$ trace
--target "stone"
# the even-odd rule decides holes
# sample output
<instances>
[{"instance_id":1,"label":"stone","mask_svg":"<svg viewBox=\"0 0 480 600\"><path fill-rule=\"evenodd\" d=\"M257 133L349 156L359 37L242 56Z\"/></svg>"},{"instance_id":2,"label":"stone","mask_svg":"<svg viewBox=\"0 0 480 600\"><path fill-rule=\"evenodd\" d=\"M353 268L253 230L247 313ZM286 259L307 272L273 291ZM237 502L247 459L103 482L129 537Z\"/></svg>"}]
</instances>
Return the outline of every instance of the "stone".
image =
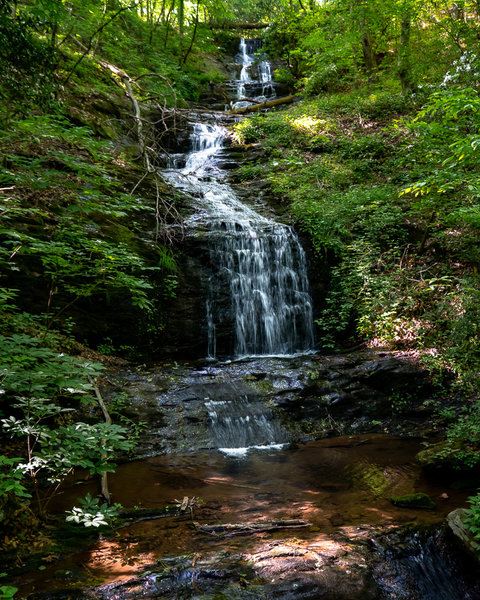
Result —
<instances>
[{"instance_id":1,"label":"stone","mask_svg":"<svg viewBox=\"0 0 480 600\"><path fill-rule=\"evenodd\" d=\"M427 494L423 493L416 493L403 496L396 497L392 497L391 501L393 505L404 508L436 510L436 505Z\"/></svg>"},{"instance_id":2,"label":"stone","mask_svg":"<svg viewBox=\"0 0 480 600\"><path fill-rule=\"evenodd\" d=\"M459 508L447 514L446 522L449 529L470 555L480 562L480 543L474 539L472 534L468 531L464 524L464 520L468 513L467 509L463 508Z\"/></svg>"},{"instance_id":3,"label":"stone","mask_svg":"<svg viewBox=\"0 0 480 600\"><path fill-rule=\"evenodd\" d=\"M447 440L429 446L417 454L416 459L422 468L433 473L440 473L445 474L452 478L458 479L459 475L474 475L478 473L479 466L476 460L469 461L468 457L476 458L477 450L467 446L466 441L458 440L451 441Z\"/></svg>"}]
</instances>

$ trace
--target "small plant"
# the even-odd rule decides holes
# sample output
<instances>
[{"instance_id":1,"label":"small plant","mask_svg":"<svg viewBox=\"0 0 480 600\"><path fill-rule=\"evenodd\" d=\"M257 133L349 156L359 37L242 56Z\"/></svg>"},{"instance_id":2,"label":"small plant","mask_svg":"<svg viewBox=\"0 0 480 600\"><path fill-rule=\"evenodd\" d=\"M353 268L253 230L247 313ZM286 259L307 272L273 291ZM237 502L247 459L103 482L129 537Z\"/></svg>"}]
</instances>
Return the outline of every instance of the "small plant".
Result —
<instances>
[{"instance_id":1,"label":"small plant","mask_svg":"<svg viewBox=\"0 0 480 600\"><path fill-rule=\"evenodd\" d=\"M67 515L66 520L75 523L80 524L86 527L93 527L97 528L101 526L105 526L111 524L114 520L118 518L120 509L123 507L118 502L111 506L106 503L100 504L99 498L93 498L89 492L83 499L77 499L81 507L73 507L71 511L67 511Z\"/></svg>"},{"instance_id":2,"label":"small plant","mask_svg":"<svg viewBox=\"0 0 480 600\"><path fill-rule=\"evenodd\" d=\"M407 409L412 399L410 395L400 391L394 391L389 398L392 408L392 412L399 414L403 414Z\"/></svg>"},{"instance_id":3,"label":"small plant","mask_svg":"<svg viewBox=\"0 0 480 600\"><path fill-rule=\"evenodd\" d=\"M15 595L18 590L18 588L11 586L0 586L0 600L9 600L13 599Z\"/></svg>"},{"instance_id":4,"label":"small plant","mask_svg":"<svg viewBox=\"0 0 480 600\"><path fill-rule=\"evenodd\" d=\"M473 538L476 540L480 540L480 493L477 493L477 495L468 498L468 500L470 507L467 511L467 516L464 521L464 524L468 531L473 534Z\"/></svg>"},{"instance_id":5,"label":"small plant","mask_svg":"<svg viewBox=\"0 0 480 600\"><path fill-rule=\"evenodd\" d=\"M447 422L452 422L456 419L457 413L457 412L454 407L445 407L438 411L438 417L442 419Z\"/></svg>"},{"instance_id":6,"label":"small plant","mask_svg":"<svg viewBox=\"0 0 480 600\"><path fill-rule=\"evenodd\" d=\"M118 518L119 512L122 508L121 504L116 503L110 506L106 503L100 504L100 498L93 498L91 494L87 494L84 498L77 498L81 507L75 506L71 510L67 511L67 516L66 520L87 527L101 527L104 525L109 525Z\"/></svg>"}]
</instances>

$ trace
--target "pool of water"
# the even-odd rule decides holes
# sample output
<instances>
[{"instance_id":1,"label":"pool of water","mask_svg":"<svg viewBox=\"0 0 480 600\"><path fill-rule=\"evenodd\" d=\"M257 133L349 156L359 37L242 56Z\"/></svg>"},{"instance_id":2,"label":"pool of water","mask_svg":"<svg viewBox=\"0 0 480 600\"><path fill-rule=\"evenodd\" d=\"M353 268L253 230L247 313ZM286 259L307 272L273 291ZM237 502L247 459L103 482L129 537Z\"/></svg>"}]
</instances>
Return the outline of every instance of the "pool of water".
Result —
<instances>
[{"instance_id":1,"label":"pool of water","mask_svg":"<svg viewBox=\"0 0 480 600\"><path fill-rule=\"evenodd\" d=\"M167 505L176 506L186 497L195 499L194 507L183 515L140 521L103 538L89 549L59 560L34 576L22 578L22 593L26 594L34 586L37 591L65 587L65 582L58 579L58 571L81 570L98 582L110 583L127 579L160 560L181 555L225 551L248 553L258 546L259 540L280 542L293 537L301 543L328 545L337 532L354 540L362 530L378 529L383 530L400 525L438 523L450 511L465 504L467 493L448 489L440 482L428 481L415 462L415 454L423 447L420 441L376 434L371 435L331 438L277 451L251 452L243 457L229 457L217 451L162 456L121 465L109 479L113 499L127 507L159 508ZM238 523L257 522L265 519L304 519L310 526L296 530L257 534L227 539L201 532L195 524ZM436 502L437 510L404 509L393 506L390 497L424 491ZM66 488L54 507L58 510L68 508L88 492L97 494L97 481L91 481Z\"/></svg>"}]
</instances>

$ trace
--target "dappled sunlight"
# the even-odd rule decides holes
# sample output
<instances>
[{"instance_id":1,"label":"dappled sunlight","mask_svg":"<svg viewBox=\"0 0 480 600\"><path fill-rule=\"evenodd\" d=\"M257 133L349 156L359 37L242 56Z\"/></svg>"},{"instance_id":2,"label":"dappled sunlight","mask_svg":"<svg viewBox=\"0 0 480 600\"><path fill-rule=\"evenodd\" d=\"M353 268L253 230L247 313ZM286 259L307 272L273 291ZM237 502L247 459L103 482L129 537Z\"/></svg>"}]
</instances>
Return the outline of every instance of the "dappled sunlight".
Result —
<instances>
[{"instance_id":1,"label":"dappled sunlight","mask_svg":"<svg viewBox=\"0 0 480 600\"><path fill-rule=\"evenodd\" d=\"M123 581L164 560L182 556L191 568L197 556L204 560L225 551L240 555L264 578L282 582L293 572L319 573L334 561L335 568L350 569L356 560L355 548L348 545L358 539L368 540L383 531L400 524L435 523L464 500L464 494L450 489L447 498L437 504L437 510L423 511L395 507L389 500L394 495L422 491L437 500L445 490L440 484L436 486L420 478L420 468L412 461L420 446L415 440L403 440L378 434L323 439L303 445L294 450L267 453L252 453L240 459L209 453L163 456L145 461L121 465L109 481L116 498L127 505L161 506L186 497L195 501L182 515L175 511L153 519L148 517L103 538L88 551L79 553L56 565L57 570L80 564L93 577L106 582ZM127 488L135 482L135 500ZM81 486L72 486L76 496L82 493Z\"/></svg>"},{"instance_id":2,"label":"dappled sunlight","mask_svg":"<svg viewBox=\"0 0 480 600\"><path fill-rule=\"evenodd\" d=\"M300 132L309 134L314 135L324 133L328 130L328 122L325 120L312 117L312 116L305 115L303 116L294 118L290 117L287 117L289 124L295 129Z\"/></svg>"},{"instance_id":3,"label":"dappled sunlight","mask_svg":"<svg viewBox=\"0 0 480 600\"><path fill-rule=\"evenodd\" d=\"M305 557L309 555L313 556L317 553L327 554L331 556L335 555L337 552L346 550L349 545L344 542L336 540L329 536L324 534L320 534L308 539L290 538L273 542L264 540L260 541L243 554L244 558L257 565L267 560L278 558L293 557Z\"/></svg>"},{"instance_id":4,"label":"dappled sunlight","mask_svg":"<svg viewBox=\"0 0 480 600\"><path fill-rule=\"evenodd\" d=\"M154 563L156 559L155 553L142 553L137 551L137 544L131 544L126 547L119 543L110 541L103 539L97 544L84 564L86 569L94 575L101 573L103 577L107 577L104 582L109 583L126 579L138 573L148 565Z\"/></svg>"}]
</instances>

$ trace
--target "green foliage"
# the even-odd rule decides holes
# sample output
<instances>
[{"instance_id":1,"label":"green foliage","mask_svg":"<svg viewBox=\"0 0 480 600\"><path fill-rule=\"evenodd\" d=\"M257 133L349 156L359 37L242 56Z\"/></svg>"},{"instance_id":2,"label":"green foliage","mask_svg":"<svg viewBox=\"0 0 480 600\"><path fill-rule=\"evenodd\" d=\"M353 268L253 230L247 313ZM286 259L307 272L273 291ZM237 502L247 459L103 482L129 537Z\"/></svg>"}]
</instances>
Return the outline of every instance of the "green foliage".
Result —
<instances>
[{"instance_id":1,"label":"green foliage","mask_svg":"<svg viewBox=\"0 0 480 600\"><path fill-rule=\"evenodd\" d=\"M118 393L113 396L109 403L109 411L111 415L115 420L119 421L128 432L128 437L132 444L131 450L139 440L143 432L147 429L148 423L144 421L136 421L126 415L128 415L128 409L131 402L130 396L126 393Z\"/></svg>"},{"instance_id":2,"label":"green foliage","mask_svg":"<svg viewBox=\"0 0 480 600\"><path fill-rule=\"evenodd\" d=\"M9 600L13 599L15 595L18 590L18 588L11 586L6 585L8 586L0 586L0 600Z\"/></svg>"},{"instance_id":3,"label":"green foliage","mask_svg":"<svg viewBox=\"0 0 480 600\"><path fill-rule=\"evenodd\" d=\"M64 118L31 117L15 122L15 133L4 132L1 138L4 144L4 159L8 166L0 177L5 186L15 183L33 190L39 199L35 206L25 202L21 190L0 199L3 222L0 244L0 263L6 273L14 273L34 268L44 281L43 289L48 290L44 306L48 328L57 321L63 322L69 307L79 299L94 296L107 295L113 291L126 291L130 296L132 305L145 312L152 310L153 279L161 280L162 274L167 277L176 267L172 251L158 246L158 263L146 261L132 229L136 227L136 219L151 214L154 208L139 197L125 192L118 181L113 180L109 172L111 157L110 144L95 140L87 128L72 127ZM171 275L165 282L165 292L170 298L174 294L175 282ZM112 229L112 219L116 220L121 228L120 233Z\"/></svg>"},{"instance_id":4,"label":"green foliage","mask_svg":"<svg viewBox=\"0 0 480 600\"><path fill-rule=\"evenodd\" d=\"M417 204L418 209L435 211L442 220L448 210L449 218L453 221L452 208L457 208L456 217L468 217L470 204L472 216L476 214L477 199L480 193L480 182L477 169L480 140L477 131L480 124L480 98L477 91L471 88L448 88L433 94L427 103L413 120L400 126L407 126L415 137L415 144L408 154L407 161L421 161L425 177L406 188L403 193L412 195L420 200ZM456 202L452 195L462 193L463 208Z\"/></svg>"},{"instance_id":5,"label":"green foliage","mask_svg":"<svg viewBox=\"0 0 480 600\"><path fill-rule=\"evenodd\" d=\"M93 498L89 493L82 499L77 499L81 507L73 507L71 511L67 511L66 521L82 525L86 527L93 527L97 528L103 526L107 526L117 519L122 506L118 502L111 506L105 503L101 504L99 498Z\"/></svg>"},{"instance_id":6,"label":"green foliage","mask_svg":"<svg viewBox=\"0 0 480 600\"><path fill-rule=\"evenodd\" d=\"M479 449L480 447L480 405L477 401L473 406L468 409L463 415L448 427L447 434L447 445L444 451L450 457L450 461L458 468L462 468L466 467L470 468L474 467L480 463Z\"/></svg>"},{"instance_id":7,"label":"green foliage","mask_svg":"<svg viewBox=\"0 0 480 600\"><path fill-rule=\"evenodd\" d=\"M96 378L103 368L100 364L80 361L70 356L46 346L44 341L21 332L10 336L0 336L0 346L2 351L0 355L0 375L3 394L15 396L27 395L38 398L49 397L55 399L66 393L81 398L89 394L92 388L88 381L88 377Z\"/></svg>"},{"instance_id":8,"label":"green foliage","mask_svg":"<svg viewBox=\"0 0 480 600\"><path fill-rule=\"evenodd\" d=\"M22 460L2 458L2 494L14 495L19 499L25 499L29 495L26 479L35 491L37 510L43 515L51 499L56 493L61 482L77 467L87 468L92 473L103 473L113 468L109 462L116 452L129 450L133 442L126 437L126 431L122 426L103 423L91 425L80 421L72 422L69 416L73 409L66 403L92 402L90 379L97 376L102 369L101 365L78 360L43 345L42 341L24 334L0 337L1 357L0 370L5 408L3 412L11 411L10 415L2 419L3 431L12 437L17 437L24 442L25 456Z\"/></svg>"},{"instance_id":9,"label":"green foliage","mask_svg":"<svg viewBox=\"0 0 480 600\"><path fill-rule=\"evenodd\" d=\"M463 521L463 523L467 529L472 535L475 540L480 540L480 493L475 494L477 495L468 498L468 500L470 507L467 511L466 517Z\"/></svg>"},{"instance_id":10,"label":"green foliage","mask_svg":"<svg viewBox=\"0 0 480 600\"><path fill-rule=\"evenodd\" d=\"M7 458L6 456L0 455L0 499L2 504L8 501L8 497L13 496L19 499L26 499L32 497L22 482L23 477L22 473L15 468L22 459L20 458Z\"/></svg>"},{"instance_id":11,"label":"green foliage","mask_svg":"<svg viewBox=\"0 0 480 600\"><path fill-rule=\"evenodd\" d=\"M18 14L13 15L16 5L12 6L3 0L0 4L0 65L2 72L2 80L0 86L0 96L3 100L2 105L1 117L5 122L9 121L13 108L12 103L21 99L21 109L23 113L33 105L39 104L45 107L51 102L51 95L54 87L53 72L55 61L55 48L51 39L47 40L37 35L37 30L46 23L56 21L59 17L59 12L64 9L61 3L47 2L40 2L31 8L22 7Z\"/></svg>"}]
</instances>

